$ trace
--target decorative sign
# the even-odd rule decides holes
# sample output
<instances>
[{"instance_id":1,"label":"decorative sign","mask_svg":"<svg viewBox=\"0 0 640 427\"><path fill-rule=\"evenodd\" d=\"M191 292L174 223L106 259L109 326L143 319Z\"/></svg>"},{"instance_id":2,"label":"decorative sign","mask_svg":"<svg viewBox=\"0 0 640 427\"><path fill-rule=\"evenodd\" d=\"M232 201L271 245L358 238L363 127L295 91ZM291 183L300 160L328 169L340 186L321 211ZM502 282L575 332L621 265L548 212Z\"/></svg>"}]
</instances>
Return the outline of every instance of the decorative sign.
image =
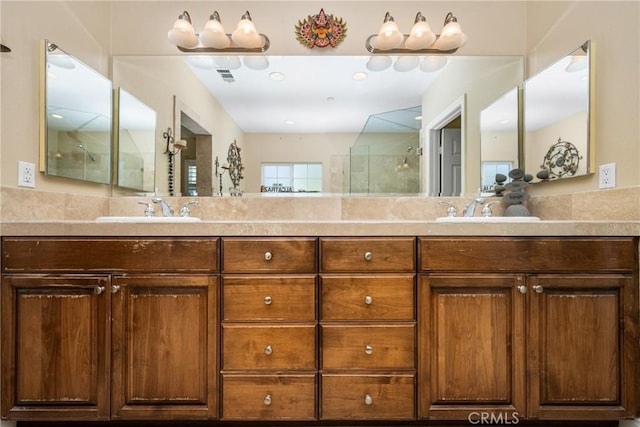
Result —
<instances>
[{"instance_id":1,"label":"decorative sign","mask_svg":"<svg viewBox=\"0 0 640 427\"><path fill-rule=\"evenodd\" d=\"M293 187L289 186L285 186L281 184L274 184L271 186L261 186L261 192L284 192L286 193L293 192Z\"/></svg>"},{"instance_id":2,"label":"decorative sign","mask_svg":"<svg viewBox=\"0 0 640 427\"><path fill-rule=\"evenodd\" d=\"M318 47L323 48L328 46L335 47L339 44L346 38L347 26L346 22L341 18L334 17L333 14L327 15L322 8L319 13L312 16L310 15L304 20L299 20L295 28L296 39L302 44L309 48Z\"/></svg>"}]
</instances>

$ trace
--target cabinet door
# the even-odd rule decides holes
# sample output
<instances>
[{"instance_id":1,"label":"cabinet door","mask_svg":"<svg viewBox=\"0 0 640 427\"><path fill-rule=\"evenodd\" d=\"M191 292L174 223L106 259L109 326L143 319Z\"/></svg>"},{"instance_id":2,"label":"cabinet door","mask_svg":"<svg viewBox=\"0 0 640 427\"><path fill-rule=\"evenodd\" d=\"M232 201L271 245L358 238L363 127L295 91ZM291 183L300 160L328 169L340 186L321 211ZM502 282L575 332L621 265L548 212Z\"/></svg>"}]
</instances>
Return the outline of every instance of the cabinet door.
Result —
<instances>
[{"instance_id":1,"label":"cabinet door","mask_svg":"<svg viewBox=\"0 0 640 427\"><path fill-rule=\"evenodd\" d=\"M110 298L108 277L88 276L3 276L2 285L2 416L16 420L104 420L109 418L109 308Z\"/></svg>"},{"instance_id":2,"label":"cabinet door","mask_svg":"<svg viewBox=\"0 0 640 427\"><path fill-rule=\"evenodd\" d=\"M615 275L540 275L532 277L530 281L528 325L529 409L529 417L552 419L618 419L632 414L634 397L633 382L627 379L633 376L634 350L636 344L634 325L638 322L632 315L637 312L637 297L631 276Z\"/></svg>"},{"instance_id":3,"label":"cabinet door","mask_svg":"<svg viewBox=\"0 0 640 427\"><path fill-rule=\"evenodd\" d=\"M216 327L217 311L217 280L216 276L156 275L152 276L136 275L130 276L114 277L113 312L112 360L113 368L112 399L112 417L124 419L208 419L217 417L217 331Z\"/></svg>"},{"instance_id":4,"label":"cabinet door","mask_svg":"<svg viewBox=\"0 0 640 427\"><path fill-rule=\"evenodd\" d=\"M420 276L418 295L418 359L419 367L418 409L420 418L463 420L473 421L472 417L490 413L495 417L516 422L524 413L525 372L524 367L524 316L525 296L521 293L524 280L523 276L474 274L450 275L433 274Z\"/></svg>"}]
</instances>

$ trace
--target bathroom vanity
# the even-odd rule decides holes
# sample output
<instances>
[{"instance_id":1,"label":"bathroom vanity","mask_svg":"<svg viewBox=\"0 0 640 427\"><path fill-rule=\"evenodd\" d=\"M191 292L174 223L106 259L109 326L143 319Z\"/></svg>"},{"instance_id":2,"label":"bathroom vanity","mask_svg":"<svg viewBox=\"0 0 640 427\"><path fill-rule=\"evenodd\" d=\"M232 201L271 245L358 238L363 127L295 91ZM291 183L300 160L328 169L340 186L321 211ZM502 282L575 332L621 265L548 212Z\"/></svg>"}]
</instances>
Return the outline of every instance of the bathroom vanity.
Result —
<instances>
[{"instance_id":1,"label":"bathroom vanity","mask_svg":"<svg viewBox=\"0 0 640 427\"><path fill-rule=\"evenodd\" d=\"M538 425L536 420L573 421L613 421L637 415L638 301L638 237L570 236L361 235L253 236L214 235L149 237L141 236L3 236L2 241L2 417L27 421L82 420L210 420L212 425L228 422L296 421L297 425L328 425L383 421L389 425L436 425L449 420L466 424L485 413L513 424Z\"/></svg>"}]
</instances>

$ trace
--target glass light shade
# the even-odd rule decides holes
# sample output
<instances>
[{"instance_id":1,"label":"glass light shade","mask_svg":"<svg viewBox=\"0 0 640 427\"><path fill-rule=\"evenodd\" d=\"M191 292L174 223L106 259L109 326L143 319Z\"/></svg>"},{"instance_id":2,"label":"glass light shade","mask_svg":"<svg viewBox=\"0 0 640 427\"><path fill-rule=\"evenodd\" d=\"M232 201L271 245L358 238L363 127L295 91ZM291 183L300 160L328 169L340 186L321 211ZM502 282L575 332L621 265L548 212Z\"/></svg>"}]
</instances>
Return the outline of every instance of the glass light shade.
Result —
<instances>
[{"instance_id":1,"label":"glass light shade","mask_svg":"<svg viewBox=\"0 0 640 427\"><path fill-rule=\"evenodd\" d=\"M390 20L383 23L375 40L375 46L377 49L386 50L393 49L397 48L401 46L404 40L404 36L399 30L397 25L394 21Z\"/></svg>"},{"instance_id":2,"label":"glass light shade","mask_svg":"<svg viewBox=\"0 0 640 427\"><path fill-rule=\"evenodd\" d=\"M215 65L214 60L212 56L198 55L190 56L185 57L186 62L195 67L201 69L212 69Z\"/></svg>"},{"instance_id":3,"label":"glass light shade","mask_svg":"<svg viewBox=\"0 0 640 427\"><path fill-rule=\"evenodd\" d=\"M436 38L435 34L431 30L429 24L425 21L419 21L414 24L412 28L409 36L405 42L405 47L412 50L425 49L432 45Z\"/></svg>"},{"instance_id":4,"label":"glass light shade","mask_svg":"<svg viewBox=\"0 0 640 427\"><path fill-rule=\"evenodd\" d=\"M239 57L235 56L215 56L215 62L218 67L225 68L231 70L238 69L241 67L241 63Z\"/></svg>"},{"instance_id":5,"label":"glass light shade","mask_svg":"<svg viewBox=\"0 0 640 427\"><path fill-rule=\"evenodd\" d=\"M392 65L392 61L391 57L387 56L371 56L366 64L366 68L371 71L382 71L388 69Z\"/></svg>"},{"instance_id":6,"label":"glass light shade","mask_svg":"<svg viewBox=\"0 0 640 427\"><path fill-rule=\"evenodd\" d=\"M400 72L407 72L412 70L419 66L420 60L418 56L408 55L399 56L394 65L394 70Z\"/></svg>"},{"instance_id":7,"label":"glass light shade","mask_svg":"<svg viewBox=\"0 0 640 427\"><path fill-rule=\"evenodd\" d=\"M443 56L430 55L425 57L420 65L420 70L424 72L434 72L439 70L445 67L447 63L447 57Z\"/></svg>"},{"instance_id":8,"label":"glass light shade","mask_svg":"<svg viewBox=\"0 0 640 427\"><path fill-rule=\"evenodd\" d=\"M269 67L269 62L266 56L260 55L251 55L249 56L245 56L243 59L244 64L249 68L255 70L263 70Z\"/></svg>"},{"instance_id":9,"label":"glass light shade","mask_svg":"<svg viewBox=\"0 0 640 427\"><path fill-rule=\"evenodd\" d=\"M231 37L234 43L238 46L244 48L258 48L263 46L263 39L257 32L255 27L247 12L239 22L237 27Z\"/></svg>"},{"instance_id":10,"label":"glass light shade","mask_svg":"<svg viewBox=\"0 0 640 427\"><path fill-rule=\"evenodd\" d=\"M173 43L178 46L185 48L193 48L197 46L199 41L198 37L196 36L192 25L187 19L180 18L175 21L173 28L168 32L168 39Z\"/></svg>"},{"instance_id":11,"label":"glass light shade","mask_svg":"<svg viewBox=\"0 0 640 427\"><path fill-rule=\"evenodd\" d=\"M201 41L204 46L210 47L218 49L223 49L229 47L231 43L219 19L218 18L217 14L212 15L199 36Z\"/></svg>"},{"instance_id":12,"label":"glass light shade","mask_svg":"<svg viewBox=\"0 0 640 427\"><path fill-rule=\"evenodd\" d=\"M466 37L463 33L460 25L456 22L448 22L443 28L442 32L440 36L436 41L434 45L436 49L445 51L455 49L461 47L466 39Z\"/></svg>"}]
</instances>

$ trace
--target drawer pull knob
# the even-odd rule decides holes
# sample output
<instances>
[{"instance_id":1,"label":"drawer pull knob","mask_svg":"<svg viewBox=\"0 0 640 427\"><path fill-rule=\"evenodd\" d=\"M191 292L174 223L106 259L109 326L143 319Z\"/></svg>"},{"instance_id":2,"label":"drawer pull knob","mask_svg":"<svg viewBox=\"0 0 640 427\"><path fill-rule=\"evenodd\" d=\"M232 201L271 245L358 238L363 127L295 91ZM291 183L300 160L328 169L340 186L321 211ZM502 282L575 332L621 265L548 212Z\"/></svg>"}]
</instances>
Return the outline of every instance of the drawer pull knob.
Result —
<instances>
[{"instance_id":1,"label":"drawer pull knob","mask_svg":"<svg viewBox=\"0 0 640 427\"><path fill-rule=\"evenodd\" d=\"M270 394L267 394L264 398L264 405L266 406L270 406L272 402L272 398Z\"/></svg>"},{"instance_id":2,"label":"drawer pull knob","mask_svg":"<svg viewBox=\"0 0 640 427\"><path fill-rule=\"evenodd\" d=\"M540 293L544 292L544 290L543 286L539 285L534 285L533 288L536 293Z\"/></svg>"},{"instance_id":3,"label":"drawer pull knob","mask_svg":"<svg viewBox=\"0 0 640 427\"><path fill-rule=\"evenodd\" d=\"M269 345L267 345L264 350L264 353L267 355L271 355L273 352L273 350L271 346Z\"/></svg>"},{"instance_id":4,"label":"drawer pull knob","mask_svg":"<svg viewBox=\"0 0 640 427\"><path fill-rule=\"evenodd\" d=\"M367 251L364 255L364 259L367 261L371 261L373 257L373 256L372 252Z\"/></svg>"},{"instance_id":5,"label":"drawer pull knob","mask_svg":"<svg viewBox=\"0 0 640 427\"><path fill-rule=\"evenodd\" d=\"M96 286L94 289L94 293L98 295L102 294L105 290L105 287L103 286Z\"/></svg>"},{"instance_id":6,"label":"drawer pull knob","mask_svg":"<svg viewBox=\"0 0 640 427\"><path fill-rule=\"evenodd\" d=\"M266 305L270 305L272 302L272 297L270 296L265 296L264 299L264 304Z\"/></svg>"},{"instance_id":7,"label":"drawer pull knob","mask_svg":"<svg viewBox=\"0 0 640 427\"><path fill-rule=\"evenodd\" d=\"M366 405L372 405L373 403L373 399L370 394L366 394L364 401Z\"/></svg>"},{"instance_id":8,"label":"drawer pull knob","mask_svg":"<svg viewBox=\"0 0 640 427\"><path fill-rule=\"evenodd\" d=\"M121 286L119 285L113 285L111 288L111 293L115 294L116 293L120 290Z\"/></svg>"},{"instance_id":9,"label":"drawer pull knob","mask_svg":"<svg viewBox=\"0 0 640 427\"><path fill-rule=\"evenodd\" d=\"M373 303L373 298L371 296L367 295L368 296L365 296L364 300L365 304L370 305Z\"/></svg>"},{"instance_id":10,"label":"drawer pull knob","mask_svg":"<svg viewBox=\"0 0 640 427\"><path fill-rule=\"evenodd\" d=\"M373 354L373 347L370 345L366 345L365 348L365 352L368 356L369 355Z\"/></svg>"},{"instance_id":11,"label":"drawer pull knob","mask_svg":"<svg viewBox=\"0 0 640 427\"><path fill-rule=\"evenodd\" d=\"M271 252L267 251L266 253L265 251L264 258L267 262L268 261L272 260L273 256Z\"/></svg>"},{"instance_id":12,"label":"drawer pull knob","mask_svg":"<svg viewBox=\"0 0 640 427\"><path fill-rule=\"evenodd\" d=\"M520 293L522 294L526 294L527 292L527 287L524 285L519 285L517 288Z\"/></svg>"}]
</instances>

